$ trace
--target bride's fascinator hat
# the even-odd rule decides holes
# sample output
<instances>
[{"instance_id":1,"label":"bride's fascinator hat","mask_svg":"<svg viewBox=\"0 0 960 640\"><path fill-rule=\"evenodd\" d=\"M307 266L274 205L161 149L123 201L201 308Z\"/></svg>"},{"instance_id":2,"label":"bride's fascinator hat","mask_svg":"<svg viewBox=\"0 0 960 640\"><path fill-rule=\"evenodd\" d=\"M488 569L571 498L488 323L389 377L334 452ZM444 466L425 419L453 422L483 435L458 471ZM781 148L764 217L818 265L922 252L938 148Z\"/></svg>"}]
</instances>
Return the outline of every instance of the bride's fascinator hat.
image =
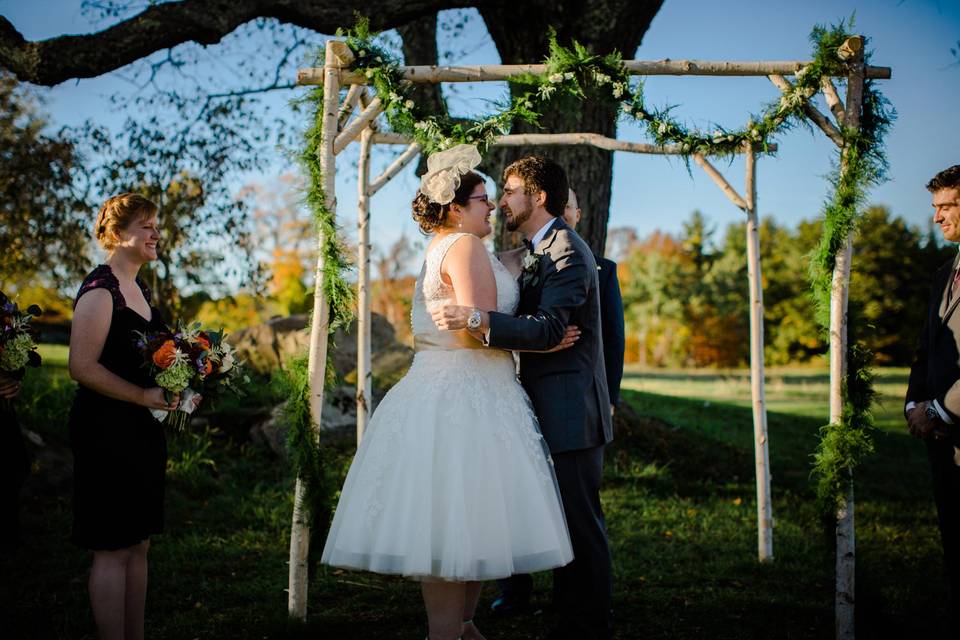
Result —
<instances>
[{"instance_id":1,"label":"bride's fascinator hat","mask_svg":"<svg viewBox=\"0 0 960 640\"><path fill-rule=\"evenodd\" d=\"M427 160L427 172L422 176L420 190L429 200L442 206L448 204L454 200L456 190L460 184L461 176L469 172L481 163L481 156L476 146L472 144L460 144L447 150L430 155Z\"/></svg>"}]
</instances>

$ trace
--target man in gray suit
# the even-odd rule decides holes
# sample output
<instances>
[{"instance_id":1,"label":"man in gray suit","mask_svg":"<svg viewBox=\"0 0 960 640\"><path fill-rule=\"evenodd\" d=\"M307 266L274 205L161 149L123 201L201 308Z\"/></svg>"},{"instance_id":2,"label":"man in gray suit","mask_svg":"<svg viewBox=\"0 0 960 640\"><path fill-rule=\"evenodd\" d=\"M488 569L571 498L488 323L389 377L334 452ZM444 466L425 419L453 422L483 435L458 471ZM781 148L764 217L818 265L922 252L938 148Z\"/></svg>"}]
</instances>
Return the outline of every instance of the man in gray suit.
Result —
<instances>
[{"instance_id":1,"label":"man in gray suit","mask_svg":"<svg viewBox=\"0 0 960 640\"><path fill-rule=\"evenodd\" d=\"M960 254L955 259L942 265L934 275L928 305L927 319L919 338L915 360L911 369L905 403L905 415L910 433L925 441L932 474L934 498L937 510L946 571L950 586L949 612L955 626L960 620L960 470L960 356L960 313L957 309L960 298ZM938 173L926 186L932 195L934 211L933 221L940 226L945 241L953 243L960 242L960 165L955 165Z\"/></svg>"},{"instance_id":2,"label":"man in gray suit","mask_svg":"<svg viewBox=\"0 0 960 640\"><path fill-rule=\"evenodd\" d=\"M509 230L522 232L530 249L520 276L520 300L515 316L452 305L434 312L434 319L442 330L470 329L491 347L520 351L520 379L533 404L544 437L550 449L574 551L574 561L554 572L554 602L562 618L560 626L547 637L607 640L612 636L612 578L610 553L599 495L604 446L612 440L612 425L602 345L599 288L596 262L589 246L561 219L567 199L568 183L562 167L550 160L530 155L505 168L503 195L499 204ZM580 339L571 348L544 354L562 341L567 324L580 328Z\"/></svg>"}]
</instances>

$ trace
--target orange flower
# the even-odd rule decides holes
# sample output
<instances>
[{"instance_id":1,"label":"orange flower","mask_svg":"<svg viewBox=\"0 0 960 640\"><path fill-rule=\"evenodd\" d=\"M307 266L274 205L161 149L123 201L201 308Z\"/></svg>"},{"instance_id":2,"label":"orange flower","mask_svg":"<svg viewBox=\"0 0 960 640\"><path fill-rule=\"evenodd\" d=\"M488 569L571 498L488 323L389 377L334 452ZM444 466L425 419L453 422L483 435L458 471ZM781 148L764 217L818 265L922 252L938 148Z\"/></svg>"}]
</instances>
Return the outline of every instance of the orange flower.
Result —
<instances>
[{"instance_id":1,"label":"orange flower","mask_svg":"<svg viewBox=\"0 0 960 640\"><path fill-rule=\"evenodd\" d=\"M175 360L176 347L173 340L166 340L154 354L152 358L155 365L162 369L165 369L171 366Z\"/></svg>"},{"instance_id":2,"label":"orange flower","mask_svg":"<svg viewBox=\"0 0 960 640\"><path fill-rule=\"evenodd\" d=\"M208 358L209 359L205 359L204 364L205 369L204 370L204 376L208 375L212 372L212 368L213 368L211 360Z\"/></svg>"},{"instance_id":3,"label":"orange flower","mask_svg":"<svg viewBox=\"0 0 960 640\"><path fill-rule=\"evenodd\" d=\"M203 335L197 335L197 343L201 345L201 346L204 351L208 351L211 345L209 339Z\"/></svg>"}]
</instances>

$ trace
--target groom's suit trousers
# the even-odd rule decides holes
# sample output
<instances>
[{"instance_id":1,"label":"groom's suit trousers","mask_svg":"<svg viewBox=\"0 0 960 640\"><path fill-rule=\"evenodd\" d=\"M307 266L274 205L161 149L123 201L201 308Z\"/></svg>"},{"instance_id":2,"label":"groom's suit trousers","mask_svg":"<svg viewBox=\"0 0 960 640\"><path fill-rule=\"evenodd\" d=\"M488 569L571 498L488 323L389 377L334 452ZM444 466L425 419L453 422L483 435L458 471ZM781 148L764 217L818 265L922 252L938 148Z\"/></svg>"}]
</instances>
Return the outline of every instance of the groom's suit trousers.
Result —
<instances>
[{"instance_id":1,"label":"groom's suit trousers","mask_svg":"<svg viewBox=\"0 0 960 640\"><path fill-rule=\"evenodd\" d=\"M599 493L602 473L603 445L596 448L552 454L554 465L573 546L574 559L570 564L554 570L554 604L561 616L561 628L570 631L569 637L596 640L607 640L612 637L612 564Z\"/></svg>"}]
</instances>

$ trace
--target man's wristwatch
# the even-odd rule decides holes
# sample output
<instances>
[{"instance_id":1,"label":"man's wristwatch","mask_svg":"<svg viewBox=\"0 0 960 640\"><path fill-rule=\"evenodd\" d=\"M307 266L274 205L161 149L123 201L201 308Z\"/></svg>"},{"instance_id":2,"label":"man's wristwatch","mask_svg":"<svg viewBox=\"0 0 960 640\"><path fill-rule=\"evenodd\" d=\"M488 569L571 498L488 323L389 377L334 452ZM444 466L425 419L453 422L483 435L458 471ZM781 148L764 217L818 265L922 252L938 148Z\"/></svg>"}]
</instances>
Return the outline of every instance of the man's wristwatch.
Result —
<instances>
[{"instance_id":1,"label":"man's wristwatch","mask_svg":"<svg viewBox=\"0 0 960 640\"><path fill-rule=\"evenodd\" d=\"M482 320L481 313L479 309L474 309L469 316L466 322L467 328L472 331L475 331L481 328Z\"/></svg>"},{"instance_id":2,"label":"man's wristwatch","mask_svg":"<svg viewBox=\"0 0 960 640\"><path fill-rule=\"evenodd\" d=\"M925 412L926 417L930 420L940 419L940 414L932 403L926 407Z\"/></svg>"}]
</instances>

